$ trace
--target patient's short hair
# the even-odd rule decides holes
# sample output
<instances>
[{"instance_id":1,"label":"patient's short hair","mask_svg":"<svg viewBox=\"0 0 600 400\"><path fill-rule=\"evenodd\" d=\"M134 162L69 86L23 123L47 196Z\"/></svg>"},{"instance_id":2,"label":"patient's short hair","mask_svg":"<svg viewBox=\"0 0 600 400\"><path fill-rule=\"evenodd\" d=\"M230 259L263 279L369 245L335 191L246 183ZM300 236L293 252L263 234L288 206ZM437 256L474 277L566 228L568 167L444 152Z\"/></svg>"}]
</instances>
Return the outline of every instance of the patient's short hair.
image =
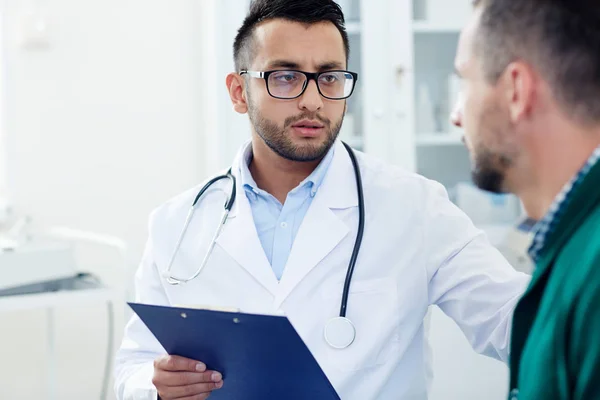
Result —
<instances>
[{"instance_id":1,"label":"patient's short hair","mask_svg":"<svg viewBox=\"0 0 600 400\"><path fill-rule=\"evenodd\" d=\"M555 97L567 112L580 121L586 123L600 123L600 3L596 0L473 0L475 7L481 7L481 19L476 35L476 53L482 62L485 76L491 83L495 83L508 65L515 60L523 60L531 64L550 85Z\"/></svg>"}]
</instances>

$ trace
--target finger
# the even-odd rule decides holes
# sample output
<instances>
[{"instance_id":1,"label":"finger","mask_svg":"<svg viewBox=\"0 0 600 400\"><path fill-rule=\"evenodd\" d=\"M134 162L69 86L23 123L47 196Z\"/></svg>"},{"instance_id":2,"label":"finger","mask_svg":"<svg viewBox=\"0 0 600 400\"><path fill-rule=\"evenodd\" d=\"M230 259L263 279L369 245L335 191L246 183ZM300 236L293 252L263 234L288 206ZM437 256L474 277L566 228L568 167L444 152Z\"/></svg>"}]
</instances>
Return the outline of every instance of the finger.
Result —
<instances>
[{"instance_id":1,"label":"finger","mask_svg":"<svg viewBox=\"0 0 600 400\"><path fill-rule=\"evenodd\" d=\"M181 397L163 397L159 392L160 399L169 400L204 400L210 397L211 393L212 392L206 392L208 393L203 393L189 396Z\"/></svg>"},{"instance_id":2,"label":"finger","mask_svg":"<svg viewBox=\"0 0 600 400\"><path fill-rule=\"evenodd\" d=\"M156 386L166 386L171 387L184 386L202 383L217 383L222 381L222 376L220 373L213 371L207 371L202 373L162 371L158 370L153 377L153 384Z\"/></svg>"},{"instance_id":3,"label":"finger","mask_svg":"<svg viewBox=\"0 0 600 400\"><path fill-rule=\"evenodd\" d=\"M165 388L163 392L165 393L166 397L175 399L184 398L201 395L202 394L210 394L212 391L220 389L223 387L223 380L218 383L203 383L191 385L175 387L169 387Z\"/></svg>"},{"instance_id":4,"label":"finger","mask_svg":"<svg viewBox=\"0 0 600 400\"><path fill-rule=\"evenodd\" d=\"M194 395L196 396L191 396L180 398L174 399L177 400L204 400L210 397L210 393L204 393L206 394Z\"/></svg>"},{"instance_id":5,"label":"finger","mask_svg":"<svg viewBox=\"0 0 600 400\"><path fill-rule=\"evenodd\" d=\"M154 362L154 368L167 371L183 371L198 372L202 372L206 371L206 366L204 363L178 356L166 355L157 358Z\"/></svg>"},{"instance_id":6,"label":"finger","mask_svg":"<svg viewBox=\"0 0 600 400\"><path fill-rule=\"evenodd\" d=\"M203 400L208 399L211 393L204 393L196 395L183 397L167 397L168 395L163 394L159 392L160 400Z\"/></svg>"}]
</instances>

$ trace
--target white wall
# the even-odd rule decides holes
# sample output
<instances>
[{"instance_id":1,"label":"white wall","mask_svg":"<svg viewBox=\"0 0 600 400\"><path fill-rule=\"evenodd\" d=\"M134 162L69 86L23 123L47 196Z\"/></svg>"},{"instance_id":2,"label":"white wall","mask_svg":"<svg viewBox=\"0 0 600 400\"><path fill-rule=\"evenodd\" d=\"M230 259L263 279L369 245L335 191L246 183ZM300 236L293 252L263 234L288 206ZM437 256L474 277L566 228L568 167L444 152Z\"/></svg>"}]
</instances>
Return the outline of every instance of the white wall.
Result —
<instances>
[{"instance_id":1,"label":"white wall","mask_svg":"<svg viewBox=\"0 0 600 400\"><path fill-rule=\"evenodd\" d=\"M49 26L49 48L36 50L26 49L18 46L19 16L29 2L22 0L4 0L2 4L4 37L6 122L8 136L11 195L20 212L31 214L37 223L45 225L61 224L121 236L132 246L131 262L137 262L146 234L146 220L150 210L169 197L198 182L204 175L206 167L203 162L202 86L201 9L198 0L165 1L161 0L59 0L37 1L44 8ZM57 383L61 399L92 399L98 396L106 342L104 309L100 306L92 309L64 308L57 313L57 353L60 360ZM41 399L45 375L44 313L39 312L0 315L0 360L11 360L0 364L0 399Z\"/></svg>"},{"instance_id":2,"label":"white wall","mask_svg":"<svg viewBox=\"0 0 600 400\"><path fill-rule=\"evenodd\" d=\"M139 248L147 213L165 198L196 182L200 175L198 158L201 141L199 115L199 44L193 1L124 0L92 1L56 0L45 2L50 30L50 47L46 50L25 50L14 45L21 0L5 0L7 75L7 121L10 144L11 183L15 201L22 210L33 213L43 223L65 223L79 227L117 234L134 241L134 246Z\"/></svg>"}]
</instances>

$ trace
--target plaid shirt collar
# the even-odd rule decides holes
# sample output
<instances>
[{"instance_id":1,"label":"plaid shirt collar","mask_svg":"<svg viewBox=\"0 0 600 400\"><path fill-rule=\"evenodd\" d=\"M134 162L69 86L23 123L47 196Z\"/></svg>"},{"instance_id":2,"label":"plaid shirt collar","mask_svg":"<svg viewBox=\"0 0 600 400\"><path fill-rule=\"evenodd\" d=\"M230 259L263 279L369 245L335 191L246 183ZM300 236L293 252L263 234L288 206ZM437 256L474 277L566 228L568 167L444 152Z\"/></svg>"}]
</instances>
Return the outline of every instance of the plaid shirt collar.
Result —
<instances>
[{"instance_id":1,"label":"plaid shirt collar","mask_svg":"<svg viewBox=\"0 0 600 400\"><path fill-rule=\"evenodd\" d=\"M579 186L589 172L600 159L600 145L593 153L584 166L564 187L556 198L545 216L536 226L535 230L536 232L531 246L529 250L529 255L536 263L540 254L545 245L546 239L553 230L560 217L564 212L575 189Z\"/></svg>"}]
</instances>

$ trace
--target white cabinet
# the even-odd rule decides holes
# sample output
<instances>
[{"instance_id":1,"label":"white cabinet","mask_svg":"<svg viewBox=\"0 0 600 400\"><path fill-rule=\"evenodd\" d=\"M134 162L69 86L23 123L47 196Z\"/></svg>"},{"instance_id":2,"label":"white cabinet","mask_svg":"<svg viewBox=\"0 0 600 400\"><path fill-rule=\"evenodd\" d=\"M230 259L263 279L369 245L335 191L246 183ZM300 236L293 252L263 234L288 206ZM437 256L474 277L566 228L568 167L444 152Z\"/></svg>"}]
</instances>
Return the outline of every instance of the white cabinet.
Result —
<instances>
[{"instance_id":1,"label":"white cabinet","mask_svg":"<svg viewBox=\"0 0 600 400\"><path fill-rule=\"evenodd\" d=\"M405 28L411 24L410 14L411 0L338 0L346 17L351 49L348 68L360 74L355 92L348 102L348 110L342 130L341 138L359 149L414 171L416 163L413 134L407 134L413 131L411 54L412 44Z\"/></svg>"},{"instance_id":2,"label":"white cabinet","mask_svg":"<svg viewBox=\"0 0 600 400\"><path fill-rule=\"evenodd\" d=\"M413 18L409 34L413 42L414 83L412 96L414 104L414 126L413 133L415 137L416 171L443 184L451 191L456 184L470 180L470 163L467 150L462 143L462 132L450 125L449 116L461 86L454 72L454 59L460 30L469 17L471 0L455 0L451 2L439 0L413 0Z\"/></svg>"},{"instance_id":3,"label":"white cabinet","mask_svg":"<svg viewBox=\"0 0 600 400\"><path fill-rule=\"evenodd\" d=\"M352 122L343 129L342 137L359 149L442 183L447 189L452 199L472 217L477 225L486 230L502 225L507 231L521 215L520 203L512 196L487 194L475 189L463 190L471 185L471 166L468 152L462 141L462 131L450 124L450 114L459 93L461 83L454 71L454 60L460 31L467 22L472 12L471 0L339 0L341 6L351 10L348 25L351 36L351 54L349 68L358 71L360 76L357 91L350 100L347 117ZM484 216L482 210L490 210Z\"/></svg>"},{"instance_id":4,"label":"white cabinet","mask_svg":"<svg viewBox=\"0 0 600 400\"><path fill-rule=\"evenodd\" d=\"M347 24L351 39L351 54L349 68L358 71L360 76L356 92L350 100L346 118L350 117L351 126L343 130L342 138L353 144L358 148L398 165L440 181L449 188L458 182L469 179L470 169L468 155L461 141L461 133L451 127L449 123L449 116L452 98L456 96L458 82L453 77L453 61L460 28L466 22L470 8L470 0L456 0L450 3L442 0L338 0L344 10L349 9L351 17ZM451 24L447 20L443 15L452 16ZM461 1L465 5L457 6Z\"/></svg>"},{"instance_id":5,"label":"white cabinet","mask_svg":"<svg viewBox=\"0 0 600 400\"><path fill-rule=\"evenodd\" d=\"M413 171L422 173L450 187L457 182L468 178L469 168L468 156L461 142L461 135L449 127L450 97L449 84L456 88L456 80L452 79L454 54L459 31L469 15L454 19L453 24L437 20L445 11L438 8L448 9L456 6L455 2L430 1L396 0L338 0L346 14L350 15L347 25L351 40L351 54L349 68L357 71L360 77L356 92L350 100L347 117L352 123L343 129L342 138L362 150ZM448 161L452 168L440 164L441 160ZM470 9L470 0L459 0L466 3ZM432 15L434 19L424 19Z\"/></svg>"}]
</instances>

